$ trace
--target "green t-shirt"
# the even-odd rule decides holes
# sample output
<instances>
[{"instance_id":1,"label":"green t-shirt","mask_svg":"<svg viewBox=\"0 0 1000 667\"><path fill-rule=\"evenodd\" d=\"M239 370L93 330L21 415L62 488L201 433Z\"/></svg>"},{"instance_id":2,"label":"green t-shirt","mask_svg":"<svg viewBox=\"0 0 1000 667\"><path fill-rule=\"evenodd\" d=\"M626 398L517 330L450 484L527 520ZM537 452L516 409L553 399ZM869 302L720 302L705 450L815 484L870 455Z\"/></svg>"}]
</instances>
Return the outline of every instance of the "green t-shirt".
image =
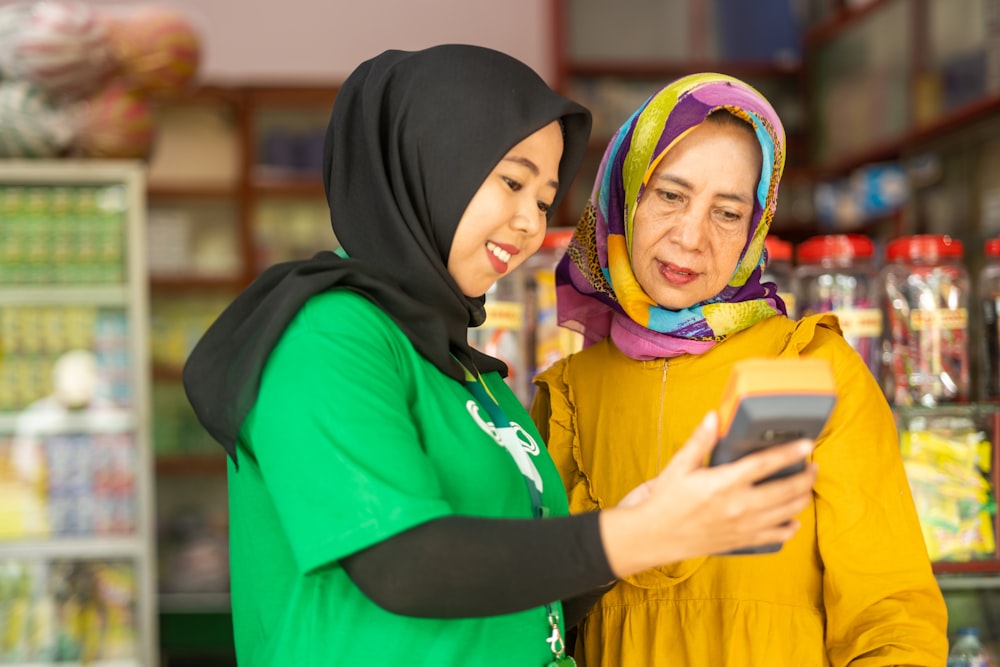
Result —
<instances>
[{"instance_id":1,"label":"green t-shirt","mask_svg":"<svg viewBox=\"0 0 1000 667\"><path fill-rule=\"evenodd\" d=\"M356 588L337 560L424 522L447 515L514 518L531 518L530 496L514 459L490 434L489 415L477 407L465 385L445 376L421 356L388 316L365 298L342 289L313 297L292 322L266 365L257 402L243 426L237 467L229 465L232 608L238 657L242 667L399 665L436 667L493 664L540 667L552 659L545 607L494 617L451 620L420 619L396 615L379 608ZM521 436L543 482L543 501L553 515L567 514L567 502L561 481L528 414L496 372L484 378L509 419L525 428ZM531 568L531 553L524 553L524 568Z\"/></svg>"}]
</instances>

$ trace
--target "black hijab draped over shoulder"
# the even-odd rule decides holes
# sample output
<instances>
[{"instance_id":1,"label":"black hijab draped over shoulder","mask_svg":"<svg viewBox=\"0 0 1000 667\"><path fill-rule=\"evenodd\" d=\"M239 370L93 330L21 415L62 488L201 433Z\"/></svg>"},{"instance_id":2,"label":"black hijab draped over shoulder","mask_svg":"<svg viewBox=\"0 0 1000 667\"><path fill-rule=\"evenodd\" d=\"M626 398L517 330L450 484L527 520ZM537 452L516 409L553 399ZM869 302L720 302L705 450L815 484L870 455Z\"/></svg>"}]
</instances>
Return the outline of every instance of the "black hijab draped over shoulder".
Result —
<instances>
[{"instance_id":1,"label":"black hijab draped over shoulder","mask_svg":"<svg viewBox=\"0 0 1000 667\"><path fill-rule=\"evenodd\" d=\"M194 349L184 368L184 388L199 420L235 461L237 434L257 397L263 366L291 320L311 296L337 287L353 290L374 302L400 326L419 352L445 374L459 380L465 376L451 355L482 370L507 370L500 360L479 353L467 344L467 327L480 325L485 317L484 298L465 297L446 269L453 236L468 203L501 158L518 142L555 120L562 121L565 143L559 170L559 188L551 210L555 210L574 178L589 138L591 120L588 110L554 93L532 69L503 53L477 46L445 45L414 52L388 51L362 64L349 77L338 92L326 136L323 178L334 232L350 259L325 251L308 260L283 263L268 268L220 315Z\"/></svg>"}]
</instances>

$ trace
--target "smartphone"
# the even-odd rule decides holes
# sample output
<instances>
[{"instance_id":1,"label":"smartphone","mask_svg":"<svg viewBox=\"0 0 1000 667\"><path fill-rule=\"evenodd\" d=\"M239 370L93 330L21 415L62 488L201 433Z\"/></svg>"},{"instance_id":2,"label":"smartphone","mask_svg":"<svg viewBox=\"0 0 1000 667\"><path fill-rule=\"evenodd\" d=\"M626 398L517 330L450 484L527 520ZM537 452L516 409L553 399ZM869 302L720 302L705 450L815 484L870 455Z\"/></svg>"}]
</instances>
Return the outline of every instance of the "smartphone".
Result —
<instances>
[{"instance_id":1,"label":"smartphone","mask_svg":"<svg viewBox=\"0 0 1000 667\"><path fill-rule=\"evenodd\" d=\"M735 461L755 451L802 438L816 439L823 430L836 401L836 390L832 367L824 359L791 357L768 359L748 359L735 364L723 393L719 410L719 438L710 460L710 465L719 465ZM762 484L804 470L803 460L756 482ZM781 549L780 543L733 551L728 553L772 553Z\"/></svg>"}]
</instances>

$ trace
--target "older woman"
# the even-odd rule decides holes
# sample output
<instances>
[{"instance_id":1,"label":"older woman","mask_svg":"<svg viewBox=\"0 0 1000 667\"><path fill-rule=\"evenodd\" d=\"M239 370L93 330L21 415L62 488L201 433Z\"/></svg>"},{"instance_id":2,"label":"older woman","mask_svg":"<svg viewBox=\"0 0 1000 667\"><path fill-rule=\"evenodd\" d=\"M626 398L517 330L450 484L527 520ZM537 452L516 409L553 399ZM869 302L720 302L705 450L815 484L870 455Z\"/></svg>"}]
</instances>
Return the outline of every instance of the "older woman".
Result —
<instances>
[{"instance_id":1,"label":"older woman","mask_svg":"<svg viewBox=\"0 0 1000 667\"><path fill-rule=\"evenodd\" d=\"M559 469L574 513L612 506L669 462L704 412L716 408L733 364L748 357L818 357L833 362L838 402L811 455L820 470L810 506L798 516L803 528L775 554L695 557L626 577L593 608L580 626L576 655L582 665L633 666L664 665L801 667L835 665L943 665L946 659L946 609L932 573L899 452L893 416L872 375L842 337L835 317L826 314L790 321L772 283L761 283L765 238L774 213L785 148L783 130L774 109L756 90L738 80L713 73L682 78L657 92L632 115L608 146L589 203L557 272L560 321L584 334L587 347L551 367L539 377L533 415Z\"/></svg>"}]
</instances>

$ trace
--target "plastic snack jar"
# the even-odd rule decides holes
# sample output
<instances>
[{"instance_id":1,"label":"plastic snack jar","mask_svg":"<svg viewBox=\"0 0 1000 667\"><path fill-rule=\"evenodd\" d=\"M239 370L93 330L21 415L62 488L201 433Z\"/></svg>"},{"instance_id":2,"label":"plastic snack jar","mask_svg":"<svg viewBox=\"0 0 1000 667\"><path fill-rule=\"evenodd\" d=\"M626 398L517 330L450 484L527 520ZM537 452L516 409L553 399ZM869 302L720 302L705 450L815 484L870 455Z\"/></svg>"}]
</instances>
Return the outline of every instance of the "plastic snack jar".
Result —
<instances>
[{"instance_id":1,"label":"plastic snack jar","mask_svg":"<svg viewBox=\"0 0 1000 667\"><path fill-rule=\"evenodd\" d=\"M986 241L984 249L985 263L979 274L977 286L981 313L983 342L980 349L983 361L980 374L983 397L989 400L1000 398L1000 236Z\"/></svg>"},{"instance_id":2,"label":"plastic snack jar","mask_svg":"<svg viewBox=\"0 0 1000 667\"><path fill-rule=\"evenodd\" d=\"M797 246L798 265L795 272L798 295L799 311L802 316L826 312L837 314L844 337L859 354L874 376L878 378L881 366L881 351L883 326L878 273L873 263L874 245L868 236L854 234L835 234L809 238Z\"/></svg>"},{"instance_id":3,"label":"plastic snack jar","mask_svg":"<svg viewBox=\"0 0 1000 667\"><path fill-rule=\"evenodd\" d=\"M944 402L965 402L969 397L968 311L970 284L968 273L962 262L963 248L961 242L946 235L918 235L898 238L887 245L887 263L882 272L883 302L886 319L883 353L883 387L890 402L898 406L917 405L931 406Z\"/></svg>"}]
</instances>

